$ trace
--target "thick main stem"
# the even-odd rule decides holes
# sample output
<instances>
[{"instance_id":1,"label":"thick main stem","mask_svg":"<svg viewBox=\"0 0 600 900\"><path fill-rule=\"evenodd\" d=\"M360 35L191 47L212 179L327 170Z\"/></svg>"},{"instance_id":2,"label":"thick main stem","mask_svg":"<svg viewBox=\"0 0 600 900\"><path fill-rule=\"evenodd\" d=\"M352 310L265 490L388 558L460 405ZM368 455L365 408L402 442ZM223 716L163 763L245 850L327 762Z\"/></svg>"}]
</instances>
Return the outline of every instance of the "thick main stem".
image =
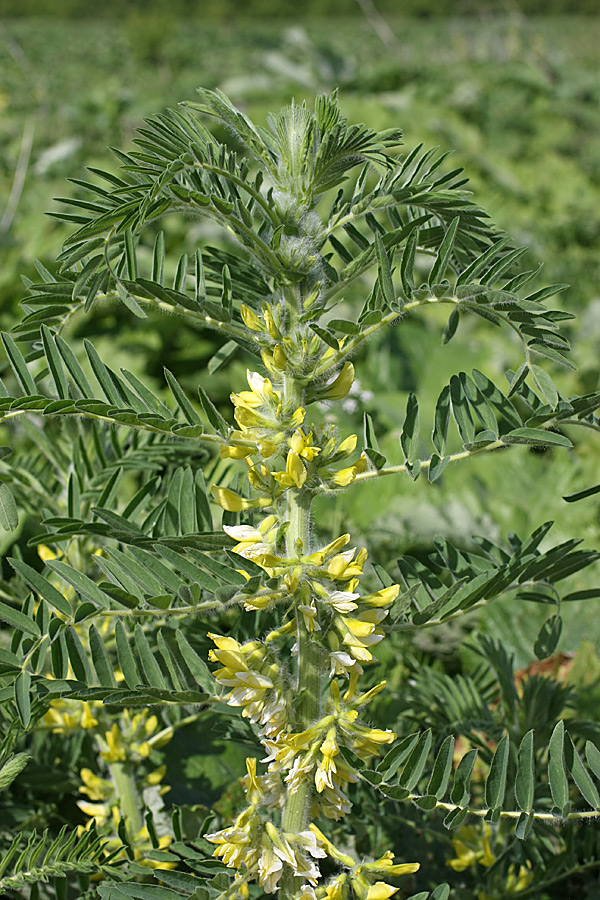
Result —
<instances>
[{"instance_id":1,"label":"thick main stem","mask_svg":"<svg viewBox=\"0 0 600 900\"><path fill-rule=\"evenodd\" d=\"M297 666L296 701L294 712L293 727L296 732L305 730L319 718L321 703L321 649L307 629L301 611L296 608ZM302 490L288 490L287 495L287 519L289 523L286 535L286 551L289 558L309 552L311 494ZM309 780L303 780L294 793L288 792L282 819L282 831L296 834L307 827L313 787ZM285 379L285 399L297 408L302 405L302 387L289 374ZM294 893L294 877L289 869L282 879L280 898L290 898Z\"/></svg>"},{"instance_id":2,"label":"thick main stem","mask_svg":"<svg viewBox=\"0 0 600 900\"><path fill-rule=\"evenodd\" d=\"M141 813L142 805L141 799L138 793L133 762L128 761L110 763L109 767L118 798L119 806L129 828L131 836L135 835L142 829L144 824Z\"/></svg>"}]
</instances>

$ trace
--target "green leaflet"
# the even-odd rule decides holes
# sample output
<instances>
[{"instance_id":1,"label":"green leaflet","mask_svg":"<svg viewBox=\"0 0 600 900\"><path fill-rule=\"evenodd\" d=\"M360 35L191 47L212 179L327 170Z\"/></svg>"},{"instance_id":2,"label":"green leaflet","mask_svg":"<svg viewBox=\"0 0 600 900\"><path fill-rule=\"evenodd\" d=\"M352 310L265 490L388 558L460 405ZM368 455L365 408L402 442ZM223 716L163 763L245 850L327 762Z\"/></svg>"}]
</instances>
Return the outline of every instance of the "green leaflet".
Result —
<instances>
[{"instance_id":1,"label":"green leaflet","mask_svg":"<svg viewBox=\"0 0 600 900\"><path fill-rule=\"evenodd\" d=\"M62 578L74 587L77 592L90 601L97 607L108 609L110 605L108 598L100 588L88 577L60 560L49 560L47 565Z\"/></svg>"},{"instance_id":2,"label":"green leaflet","mask_svg":"<svg viewBox=\"0 0 600 900\"><path fill-rule=\"evenodd\" d=\"M229 340L212 356L207 365L207 370L211 375L218 371L221 367L227 363L237 351L238 345L235 341Z\"/></svg>"},{"instance_id":3,"label":"green leaflet","mask_svg":"<svg viewBox=\"0 0 600 900\"><path fill-rule=\"evenodd\" d=\"M23 728L28 730L31 720L31 676L29 670L22 670L14 682L14 699Z\"/></svg>"},{"instance_id":4,"label":"green leaflet","mask_svg":"<svg viewBox=\"0 0 600 900\"><path fill-rule=\"evenodd\" d=\"M377 766L377 770L382 774L384 780L387 781L393 777L405 759L409 756L419 739L419 733L415 733L406 737L396 744L384 757Z\"/></svg>"},{"instance_id":5,"label":"green leaflet","mask_svg":"<svg viewBox=\"0 0 600 900\"><path fill-rule=\"evenodd\" d=\"M555 650L561 635L562 627L562 617L557 614L546 620L542 625L539 633L534 645L534 651L538 659L544 659L551 655Z\"/></svg>"},{"instance_id":6,"label":"green leaflet","mask_svg":"<svg viewBox=\"0 0 600 900\"><path fill-rule=\"evenodd\" d=\"M88 659L88 655L76 631L72 628L66 628L64 634L70 663L76 679L86 685L92 685L94 679L91 667Z\"/></svg>"},{"instance_id":7,"label":"green leaflet","mask_svg":"<svg viewBox=\"0 0 600 900\"><path fill-rule=\"evenodd\" d=\"M468 804L470 796L470 782L474 764L477 757L477 750L473 749L464 754L455 770L454 781L450 796L452 803L456 804L460 807L464 807Z\"/></svg>"},{"instance_id":8,"label":"green leaflet","mask_svg":"<svg viewBox=\"0 0 600 900\"><path fill-rule=\"evenodd\" d=\"M146 635L139 624L135 626L134 637L136 650L148 684L155 687L162 688L167 688L167 683L155 658L151 650Z\"/></svg>"},{"instance_id":9,"label":"green leaflet","mask_svg":"<svg viewBox=\"0 0 600 900\"><path fill-rule=\"evenodd\" d=\"M20 560L9 558L8 561L18 574L20 574L30 586L38 595L70 619L72 613L71 606L67 599L48 582L42 575Z\"/></svg>"},{"instance_id":10,"label":"green leaflet","mask_svg":"<svg viewBox=\"0 0 600 900\"><path fill-rule=\"evenodd\" d=\"M570 448L573 446L571 441L564 435L543 429L539 429L523 427L514 430L503 436L503 441L508 444L511 443L518 443L542 446L550 446L555 445Z\"/></svg>"},{"instance_id":11,"label":"green leaflet","mask_svg":"<svg viewBox=\"0 0 600 900\"><path fill-rule=\"evenodd\" d=\"M31 758L27 753L21 752L9 758L0 768L0 792L7 787L16 779L26 766Z\"/></svg>"},{"instance_id":12,"label":"green leaflet","mask_svg":"<svg viewBox=\"0 0 600 900\"><path fill-rule=\"evenodd\" d=\"M37 389L34 381L29 372L23 356L21 352L10 335L3 333L1 336L7 356L16 378L24 394L28 396L32 396L37 394Z\"/></svg>"},{"instance_id":13,"label":"green leaflet","mask_svg":"<svg viewBox=\"0 0 600 900\"><path fill-rule=\"evenodd\" d=\"M117 649L117 655L119 666L124 676L125 682L129 688L133 688L142 683L134 656L131 651L126 633L121 622L117 622L115 626L115 634Z\"/></svg>"},{"instance_id":14,"label":"green leaflet","mask_svg":"<svg viewBox=\"0 0 600 900\"><path fill-rule=\"evenodd\" d=\"M485 804L492 810L499 808L503 804L506 787L507 770L509 758L510 744L508 735L504 735L499 742L494 754L487 779L485 789Z\"/></svg>"},{"instance_id":15,"label":"green leaflet","mask_svg":"<svg viewBox=\"0 0 600 900\"><path fill-rule=\"evenodd\" d=\"M437 255L429 275L429 285L437 284L443 277L450 260L458 227L460 222L460 217L456 216L452 221L439 248Z\"/></svg>"},{"instance_id":16,"label":"green leaflet","mask_svg":"<svg viewBox=\"0 0 600 900\"><path fill-rule=\"evenodd\" d=\"M411 792L415 788L421 777L425 768L432 741L432 735L431 730L428 730L420 735L416 744L407 760L399 777L399 784Z\"/></svg>"},{"instance_id":17,"label":"green leaflet","mask_svg":"<svg viewBox=\"0 0 600 900\"><path fill-rule=\"evenodd\" d=\"M392 280L392 276L390 262L380 234L376 231L375 238L375 246L378 264L379 274L378 272L379 283L386 306L390 307L394 304L395 298L395 293Z\"/></svg>"},{"instance_id":18,"label":"green leaflet","mask_svg":"<svg viewBox=\"0 0 600 900\"><path fill-rule=\"evenodd\" d=\"M446 793L452 768L452 763L455 744L455 740L453 736L449 735L442 744L438 752L427 788L427 794L432 795L440 801Z\"/></svg>"},{"instance_id":19,"label":"green leaflet","mask_svg":"<svg viewBox=\"0 0 600 900\"><path fill-rule=\"evenodd\" d=\"M519 747L517 758L517 771L515 785L515 797L520 808L524 811L528 812L532 809L534 796L534 733L531 729L523 738Z\"/></svg>"},{"instance_id":20,"label":"green leaflet","mask_svg":"<svg viewBox=\"0 0 600 900\"><path fill-rule=\"evenodd\" d=\"M415 394L410 393L407 402L406 414L403 426L400 440L405 459L409 462L413 462L416 457L418 449L419 433L419 413L418 402Z\"/></svg>"},{"instance_id":21,"label":"green leaflet","mask_svg":"<svg viewBox=\"0 0 600 900\"><path fill-rule=\"evenodd\" d=\"M12 531L18 527L19 521L18 512L15 500L11 490L5 482L0 482L0 524L5 531Z\"/></svg>"},{"instance_id":22,"label":"green leaflet","mask_svg":"<svg viewBox=\"0 0 600 900\"><path fill-rule=\"evenodd\" d=\"M592 809L600 810L600 795L569 735L567 735L567 739L565 747L565 759L574 781L581 794Z\"/></svg>"},{"instance_id":23,"label":"green leaflet","mask_svg":"<svg viewBox=\"0 0 600 900\"><path fill-rule=\"evenodd\" d=\"M40 636L41 632L36 622L31 619L18 610L16 610L4 603L0 601L0 620L21 632L35 636Z\"/></svg>"},{"instance_id":24,"label":"green leaflet","mask_svg":"<svg viewBox=\"0 0 600 900\"><path fill-rule=\"evenodd\" d=\"M91 624L88 634L90 647L91 661L95 671L99 685L116 686L113 670L104 642L95 625Z\"/></svg>"},{"instance_id":25,"label":"green leaflet","mask_svg":"<svg viewBox=\"0 0 600 900\"><path fill-rule=\"evenodd\" d=\"M444 456L450 418L450 387L446 386L439 396L436 404L434 420L434 427L432 435L432 441L440 457Z\"/></svg>"},{"instance_id":26,"label":"green leaflet","mask_svg":"<svg viewBox=\"0 0 600 900\"><path fill-rule=\"evenodd\" d=\"M550 738L548 756L548 775L551 792L555 805L561 813L564 813L568 803L569 796L564 754L565 738L564 721L560 720L555 727Z\"/></svg>"},{"instance_id":27,"label":"green leaflet","mask_svg":"<svg viewBox=\"0 0 600 900\"><path fill-rule=\"evenodd\" d=\"M176 402L188 423L195 425L202 425L202 421L175 377L166 367L164 370L165 377Z\"/></svg>"}]
</instances>

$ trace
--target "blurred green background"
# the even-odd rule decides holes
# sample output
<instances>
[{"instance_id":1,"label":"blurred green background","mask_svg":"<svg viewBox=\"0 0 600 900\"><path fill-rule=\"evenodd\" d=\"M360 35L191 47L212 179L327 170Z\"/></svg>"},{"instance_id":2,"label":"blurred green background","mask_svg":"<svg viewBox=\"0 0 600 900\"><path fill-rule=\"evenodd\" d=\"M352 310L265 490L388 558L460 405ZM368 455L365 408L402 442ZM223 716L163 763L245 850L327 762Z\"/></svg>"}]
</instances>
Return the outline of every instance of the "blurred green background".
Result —
<instances>
[{"instance_id":1,"label":"blurred green background","mask_svg":"<svg viewBox=\"0 0 600 900\"><path fill-rule=\"evenodd\" d=\"M92 8L86 0L0 0L0 327L8 330L17 319L22 275L33 276L35 257L51 268L69 227L43 213L60 209L57 197L79 195L80 187L65 180L86 178L85 166L117 169L106 145L128 148L144 117L194 96L195 87L221 88L256 121L287 102L339 87L342 108L350 120L365 121L374 128L403 127L407 151L420 142L455 151L446 166L464 166L479 201L516 242L530 247L525 267L544 262L543 282L570 282L571 288L556 301L579 315L571 329L578 372L551 369L563 393L593 391L600 386L600 234L599 71L600 19L593 14L596 0L504 2L394 0L323 0L299 3L233 0L129 2L110 0ZM598 481L598 442L578 438L578 455L519 449L450 470L436 485L389 479L360 487L321 508L320 526L326 534L349 530L368 543L377 562L390 563L403 551L427 552L436 533L451 534L466 545L474 532L497 539L512 530L524 536L548 518L557 520L549 542L575 535L597 547L600 505L597 496L571 506L561 496ZM393 461L408 391L417 390L425 423L441 388L455 370L477 366L502 383L506 369L520 364L518 345L485 324L466 321L449 347L440 346L441 319L413 319L366 346L356 361L359 384L342 413L342 427L360 430L363 411L372 414L384 450ZM102 305L72 325L71 338L90 335L109 364L134 368L161 388L164 364L193 389L194 370L213 354L219 338L187 332L174 317L131 322L121 308ZM524 665L546 610L515 602L491 610L485 627L503 636ZM569 612L559 650L574 651L584 636L598 641L595 606L576 603ZM203 222L166 220L169 247L223 240ZM242 386L246 361L241 358L207 385L226 410L229 389ZM464 633L459 628L426 648L443 656L455 652ZM573 589L589 587L598 576L590 570Z\"/></svg>"}]
</instances>

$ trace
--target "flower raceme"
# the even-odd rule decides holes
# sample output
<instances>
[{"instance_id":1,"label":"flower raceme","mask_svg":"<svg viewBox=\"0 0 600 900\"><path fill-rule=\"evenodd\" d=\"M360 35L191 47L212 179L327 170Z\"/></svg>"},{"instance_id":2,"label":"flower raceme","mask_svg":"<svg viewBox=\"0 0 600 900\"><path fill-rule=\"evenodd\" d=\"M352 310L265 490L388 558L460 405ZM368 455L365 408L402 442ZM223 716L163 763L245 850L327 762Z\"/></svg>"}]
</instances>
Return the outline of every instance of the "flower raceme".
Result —
<instances>
[{"instance_id":1,"label":"flower raceme","mask_svg":"<svg viewBox=\"0 0 600 900\"><path fill-rule=\"evenodd\" d=\"M291 396L280 376L295 352L267 306L260 317L247 307L243 312L244 323L254 333L264 329L276 346L263 347L273 379L247 372L248 390L231 394L237 430L232 433L233 443L222 445L221 456L243 461L250 490L246 496L224 487L212 486L213 497L228 513L243 513L242 524L224 524L223 531L236 542L233 548L246 581L227 602L247 610L282 610L280 622L266 636L242 642L230 635L208 634L214 644L208 659L219 666L213 673L229 706L237 707L253 726L264 749L265 774L257 775L257 759L247 759L246 806L231 824L204 837L216 846L213 854L236 872L233 888L245 897L249 881L257 880L267 894L283 889L283 896L303 900L386 900L398 890L385 879L417 871L418 864L394 864L390 851L376 860L359 860L337 849L314 824L306 825L312 816L338 821L353 809L348 788L360 778L342 751L346 749L363 761L377 755L397 737L389 730L371 727L360 719L361 712L386 685L383 681L363 693L357 687L365 666L374 662L373 649L384 637L382 625L399 593L399 585L386 586L372 593L361 593L360 584L368 551L349 546L350 534L344 534L322 547L309 546L309 530L294 533L290 510L309 504L316 491L348 486L369 464L364 453L344 468L336 467L355 454L358 441L356 434L340 440L334 426L307 425L305 405L313 400L339 400L348 394L355 374L352 364L346 363L330 383ZM329 672L329 686L316 682L309 688L300 679L301 658L310 644L321 672ZM342 871L323 883L318 862L327 857ZM304 810L291 829L289 807L295 797L303 798ZM257 583L244 566L245 559L264 570L268 580ZM248 521L249 511L263 508L266 514L252 525ZM302 692L311 691L310 714L302 711Z\"/></svg>"}]
</instances>

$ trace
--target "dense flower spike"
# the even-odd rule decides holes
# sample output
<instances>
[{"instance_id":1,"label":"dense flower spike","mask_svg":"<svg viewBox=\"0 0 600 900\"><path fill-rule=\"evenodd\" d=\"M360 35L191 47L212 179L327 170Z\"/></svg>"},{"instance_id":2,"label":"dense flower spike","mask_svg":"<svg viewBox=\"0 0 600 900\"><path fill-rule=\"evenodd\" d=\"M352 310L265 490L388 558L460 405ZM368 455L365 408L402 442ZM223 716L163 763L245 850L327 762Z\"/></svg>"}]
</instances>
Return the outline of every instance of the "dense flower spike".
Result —
<instances>
[{"instance_id":1,"label":"dense flower spike","mask_svg":"<svg viewBox=\"0 0 600 900\"><path fill-rule=\"evenodd\" d=\"M318 487L348 485L368 464L364 453L351 465L337 470L335 465L354 454L358 442L355 434L340 441L332 429L306 424L305 406L292 399L279 370L286 369L290 342L274 348L269 367L273 380L248 371L249 390L231 394L239 436L254 443L256 448L225 445L221 455L245 461L250 490L247 497L215 485L212 495L229 513L264 507L268 514L255 524L223 525L225 533L237 542L234 549L241 561L248 560L265 570L269 582L250 593L241 589L232 599L248 610L261 610L277 605L284 615L279 625L264 638L241 643L231 636L209 634L215 645L208 658L221 666L214 673L229 705L242 708L242 715L256 726L265 751L266 774L256 775L256 760L248 760L247 806L230 826L205 836L216 845L214 852L246 884L255 878L267 894L302 878L302 886L294 889L294 896L306 898L343 898L352 895L360 900L386 900L398 889L381 879L416 871L418 864L393 864L391 852L372 862L362 862L338 851L317 828L304 829L307 815L339 820L353 808L348 789L359 777L342 752L345 747L363 761L377 755L397 737L391 731L369 727L358 714L386 686L384 681L361 693L356 685L365 665L374 662L373 649L384 637L382 624L400 591L397 584L363 595L359 585L367 559L367 550L348 546L351 535L343 534L323 547L310 547L308 528L298 531L293 521ZM341 400L351 387L355 369L347 362L334 380L314 394L318 399ZM329 672L330 686L303 684L300 673L309 647L319 656L321 669ZM327 856L348 870L321 886L317 859ZM246 310L243 319L252 331L274 333L274 321L266 311L262 319ZM297 691L311 691L310 715L299 713ZM294 798L305 806L290 828ZM296 674L283 662L298 655ZM281 820L273 819L274 810L280 810Z\"/></svg>"}]
</instances>

